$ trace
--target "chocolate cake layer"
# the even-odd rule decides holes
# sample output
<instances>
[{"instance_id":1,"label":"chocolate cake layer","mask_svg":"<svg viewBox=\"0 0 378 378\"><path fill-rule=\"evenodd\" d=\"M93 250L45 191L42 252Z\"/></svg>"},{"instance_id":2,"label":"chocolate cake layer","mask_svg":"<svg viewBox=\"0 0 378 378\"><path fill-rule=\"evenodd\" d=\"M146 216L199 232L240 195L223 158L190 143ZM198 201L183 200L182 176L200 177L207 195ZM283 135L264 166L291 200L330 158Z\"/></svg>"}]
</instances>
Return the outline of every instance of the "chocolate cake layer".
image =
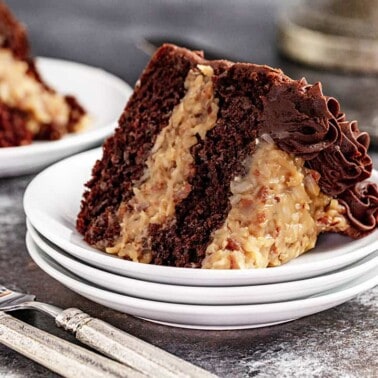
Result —
<instances>
[{"instance_id":1,"label":"chocolate cake layer","mask_svg":"<svg viewBox=\"0 0 378 378\"><path fill-rule=\"evenodd\" d=\"M23 24L18 21L4 2L0 0L0 47L12 51L14 57L27 63L28 67L28 74L44 85L47 90L53 90L44 83L36 68L35 63L30 51L30 44L28 38L27 31Z\"/></svg>"},{"instance_id":2,"label":"chocolate cake layer","mask_svg":"<svg viewBox=\"0 0 378 378\"><path fill-rule=\"evenodd\" d=\"M71 95L66 95L64 99L70 110L69 115L69 117L67 125L67 132L69 133L81 131L81 129L86 125L83 125L82 121L85 116L86 116L86 112L82 105L81 105L75 97Z\"/></svg>"},{"instance_id":3,"label":"chocolate cake layer","mask_svg":"<svg viewBox=\"0 0 378 378\"><path fill-rule=\"evenodd\" d=\"M13 53L16 58L26 61L30 60L30 51L29 44L25 27L16 19L8 8L3 1L0 1L0 47L3 48L10 49Z\"/></svg>"},{"instance_id":4,"label":"chocolate cake layer","mask_svg":"<svg viewBox=\"0 0 378 378\"><path fill-rule=\"evenodd\" d=\"M14 57L27 63L28 67L28 74L44 85L47 89L51 90L42 80L35 66L34 60L31 55L29 42L26 29L23 24L18 21L4 2L0 0L0 47L12 51Z\"/></svg>"},{"instance_id":5,"label":"chocolate cake layer","mask_svg":"<svg viewBox=\"0 0 378 378\"><path fill-rule=\"evenodd\" d=\"M94 167L92 180L88 183L77 225L89 243L97 247L110 250L120 238L128 211L132 206L135 191L139 190L138 181L150 173L146 163L153 150L158 136L169 123L173 110L185 97L184 82L190 70L198 66L209 66L214 72L212 77L214 94L219 108L216 123L190 149L192 169L184 183L188 189L184 197L176 202L174 217L163 222L149 221L148 234L140 244L140 248L148 247L152 263L177 266L200 266L204 259L215 232L224 225L231 208L231 185L236 177L243 177L247 174L245 162L254 154L257 137L267 136L283 151L304 160L306 167L317 174L320 188L328 197L326 201L329 205L332 198L340 198L344 206L332 202L331 211L341 211L348 218L349 226L336 229L356 238L376 228L378 215L376 185L359 183L371 174L372 167L367 152L368 138L365 133L360 133L355 122L347 122L341 113L337 101L323 96L319 83L312 86L303 81L292 80L279 71L269 67L243 63L234 63L223 61L207 61L196 53L170 45L164 45L153 57L120 120L120 125L114 136L107 140L104 146L103 157Z\"/></svg>"},{"instance_id":6,"label":"chocolate cake layer","mask_svg":"<svg viewBox=\"0 0 378 378\"><path fill-rule=\"evenodd\" d=\"M27 115L21 111L17 109L11 108L4 104L0 103L0 147L8 147L25 145L30 143L33 136L31 132L27 129L26 124Z\"/></svg>"}]
</instances>

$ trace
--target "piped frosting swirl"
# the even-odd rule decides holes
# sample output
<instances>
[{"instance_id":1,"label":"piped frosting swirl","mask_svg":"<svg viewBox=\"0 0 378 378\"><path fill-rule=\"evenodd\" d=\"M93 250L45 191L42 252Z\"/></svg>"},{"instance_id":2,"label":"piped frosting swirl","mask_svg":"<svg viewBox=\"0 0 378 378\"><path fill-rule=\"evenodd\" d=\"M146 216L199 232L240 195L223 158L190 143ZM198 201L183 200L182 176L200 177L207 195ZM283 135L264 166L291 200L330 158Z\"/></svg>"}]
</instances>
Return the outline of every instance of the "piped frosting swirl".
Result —
<instances>
[{"instance_id":1,"label":"piped frosting swirl","mask_svg":"<svg viewBox=\"0 0 378 378\"><path fill-rule=\"evenodd\" d=\"M346 209L346 214L352 227L347 233L352 237L357 238L365 235L374 230L378 223L378 189L377 185L370 182L361 182L346 190L339 196L339 201Z\"/></svg>"},{"instance_id":2,"label":"piped frosting swirl","mask_svg":"<svg viewBox=\"0 0 378 378\"><path fill-rule=\"evenodd\" d=\"M262 101L264 108L261 124L261 131L270 134L277 145L283 150L301 157L306 161L306 166L319 172L321 176L319 183L320 188L325 194L339 199L346 209L346 213L352 229L347 232L351 237L359 237L373 230L378 225L378 188L376 184L369 182L362 182L371 176L372 168L372 161L367 152L370 142L370 138L368 134L359 130L357 121L347 121L344 113L341 112L339 103L335 98L323 96L321 84L310 85L303 79L299 81L292 81L290 85L280 86L272 86ZM298 102L298 92L303 93Z\"/></svg>"},{"instance_id":3,"label":"piped frosting swirl","mask_svg":"<svg viewBox=\"0 0 378 378\"><path fill-rule=\"evenodd\" d=\"M330 125L335 127L338 135L334 143L318 153L315 157L307 162L308 167L316 170L321 173L320 185L323 191L329 195L336 196L342 193L353 185L370 177L372 170L372 161L367 152L370 143L370 139L368 134L359 130L357 121L348 122L344 114L340 112L340 107L338 102L333 98L326 98L328 108L332 116L329 120Z\"/></svg>"}]
</instances>

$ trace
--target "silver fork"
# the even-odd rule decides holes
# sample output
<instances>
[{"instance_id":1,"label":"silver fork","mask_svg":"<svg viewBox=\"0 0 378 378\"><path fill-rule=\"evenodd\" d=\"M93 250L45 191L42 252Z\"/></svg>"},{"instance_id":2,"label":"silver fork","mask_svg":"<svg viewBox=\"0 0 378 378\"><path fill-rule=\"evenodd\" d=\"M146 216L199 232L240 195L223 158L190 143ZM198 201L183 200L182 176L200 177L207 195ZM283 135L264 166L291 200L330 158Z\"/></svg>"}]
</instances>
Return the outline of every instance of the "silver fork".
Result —
<instances>
[{"instance_id":1,"label":"silver fork","mask_svg":"<svg viewBox=\"0 0 378 378\"><path fill-rule=\"evenodd\" d=\"M49 304L34 301L35 296L21 293L10 290L5 287L0 285L0 342L1 340L1 325L4 320L9 318L14 319L4 314L1 317L1 311L10 312L10 311L30 309L41 311L53 317L57 325L75 335L76 339L107 356L121 362L138 371L143 375L153 377L160 375L166 377L215 377L212 374L165 351L120 330L75 308L70 308L65 310Z\"/></svg>"},{"instance_id":2,"label":"silver fork","mask_svg":"<svg viewBox=\"0 0 378 378\"><path fill-rule=\"evenodd\" d=\"M0 342L37 362L51 370L65 377L71 378L82 377L99 378L106 377L110 378L137 377L145 377L147 376L135 370L88 350L68 342L29 325L0 311ZM25 303L30 303L25 301L32 301L34 296L17 293L0 286L0 302L1 308L19 307L23 308ZM55 311L52 306L47 312Z\"/></svg>"}]
</instances>

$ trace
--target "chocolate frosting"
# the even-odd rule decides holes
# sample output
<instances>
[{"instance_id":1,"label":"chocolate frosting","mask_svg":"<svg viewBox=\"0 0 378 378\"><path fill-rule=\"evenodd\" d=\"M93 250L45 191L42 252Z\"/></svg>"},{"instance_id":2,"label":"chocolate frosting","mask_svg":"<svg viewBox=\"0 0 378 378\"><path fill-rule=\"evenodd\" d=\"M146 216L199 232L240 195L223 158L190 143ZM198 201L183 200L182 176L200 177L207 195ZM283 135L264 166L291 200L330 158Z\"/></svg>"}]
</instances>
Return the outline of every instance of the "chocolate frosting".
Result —
<instances>
[{"instance_id":1,"label":"chocolate frosting","mask_svg":"<svg viewBox=\"0 0 378 378\"><path fill-rule=\"evenodd\" d=\"M369 135L359 130L357 121L347 121L336 98L323 96L321 84L309 85L304 79L287 83L288 78L284 77L277 80L286 81L285 85L273 85L263 100L264 109L260 129L262 133L269 133L277 145L283 150L301 157L306 161L305 165L309 168L318 171L321 175L319 186L325 194L339 199L346 209L346 215L352 228L347 233L353 237L359 237L373 230L378 225L378 188L376 184L362 181L370 177L372 170L372 161L367 152L370 141ZM298 93L302 94L299 98Z\"/></svg>"},{"instance_id":2,"label":"chocolate frosting","mask_svg":"<svg viewBox=\"0 0 378 378\"><path fill-rule=\"evenodd\" d=\"M350 236L357 238L363 236L373 230L378 225L378 185L368 182L361 182L346 190L339 196L340 203L345 206L347 213L346 213L352 227L352 230L349 231Z\"/></svg>"},{"instance_id":3,"label":"chocolate frosting","mask_svg":"<svg viewBox=\"0 0 378 378\"><path fill-rule=\"evenodd\" d=\"M320 152L312 159L307 162L307 166L312 169L319 171L322 175L319 183L323 191L330 196L338 196L353 185L370 177L372 169L372 161L367 152L370 141L369 134L359 131L357 121L347 122L345 116L340 110L338 102L332 98L327 99L328 108L332 114L332 118L329 119L329 124L337 128L337 137L335 142Z\"/></svg>"},{"instance_id":4,"label":"chocolate frosting","mask_svg":"<svg viewBox=\"0 0 378 378\"><path fill-rule=\"evenodd\" d=\"M328 109L326 101L321 101L321 87L320 83L311 86L303 79L300 81L292 81L283 85L273 85L265 98L262 99L264 110L262 114L261 132L270 134L279 148L308 160L312 159L325 149L335 143L338 136L338 131L336 126L328 120L333 116ZM298 93L302 93L299 99Z\"/></svg>"}]
</instances>

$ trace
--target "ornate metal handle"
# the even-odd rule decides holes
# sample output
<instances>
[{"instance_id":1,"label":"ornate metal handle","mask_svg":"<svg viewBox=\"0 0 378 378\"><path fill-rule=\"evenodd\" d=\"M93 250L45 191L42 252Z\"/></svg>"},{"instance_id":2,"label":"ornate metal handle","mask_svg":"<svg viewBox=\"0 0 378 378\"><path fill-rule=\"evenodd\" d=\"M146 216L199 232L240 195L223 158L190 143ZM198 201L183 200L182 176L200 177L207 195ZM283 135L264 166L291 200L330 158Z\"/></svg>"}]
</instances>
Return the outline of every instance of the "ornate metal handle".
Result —
<instances>
[{"instance_id":1,"label":"ornate metal handle","mask_svg":"<svg viewBox=\"0 0 378 378\"><path fill-rule=\"evenodd\" d=\"M65 377L88 377L92 378L96 377L100 378L105 377L145 377L144 375L130 368L90 351L75 345L29 325L0 311L0 342L53 371Z\"/></svg>"},{"instance_id":2,"label":"ornate metal handle","mask_svg":"<svg viewBox=\"0 0 378 378\"><path fill-rule=\"evenodd\" d=\"M57 325L74 334L78 340L108 356L109 356L151 377L161 376L168 377L215 377L214 375L165 351L124 332L98 319L93 318L78 309L72 308L65 310L55 318Z\"/></svg>"}]
</instances>

